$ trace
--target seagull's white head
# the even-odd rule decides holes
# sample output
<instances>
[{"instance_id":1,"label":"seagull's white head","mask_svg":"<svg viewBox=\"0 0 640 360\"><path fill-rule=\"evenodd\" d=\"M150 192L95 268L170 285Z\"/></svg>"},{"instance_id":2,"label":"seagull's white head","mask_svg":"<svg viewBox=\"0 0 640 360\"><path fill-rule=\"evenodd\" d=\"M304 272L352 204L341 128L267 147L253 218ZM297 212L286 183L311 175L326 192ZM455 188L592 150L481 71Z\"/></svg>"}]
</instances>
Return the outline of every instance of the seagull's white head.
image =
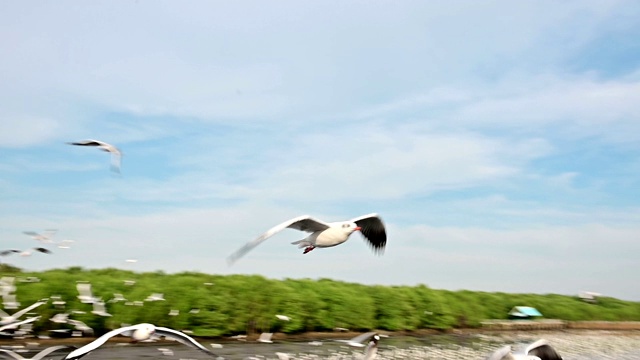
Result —
<instances>
[{"instance_id":1,"label":"seagull's white head","mask_svg":"<svg viewBox=\"0 0 640 360\"><path fill-rule=\"evenodd\" d=\"M356 231L361 230L361 226L360 228L356 223L350 222L345 222L341 224L340 227L347 235L349 235Z\"/></svg>"},{"instance_id":2,"label":"seagull's white head","mask_svg":"<svg viewBox=\"0 0 640 360\"><path fill-rule=\"evenodd\" d=\"M134 331L132 335L132 339L136 341L141 341L149 339L151 336L155 331L155 326L151 324L145 323L143 323L138 325L137 329Z\"/></svg>"}]
</instances>

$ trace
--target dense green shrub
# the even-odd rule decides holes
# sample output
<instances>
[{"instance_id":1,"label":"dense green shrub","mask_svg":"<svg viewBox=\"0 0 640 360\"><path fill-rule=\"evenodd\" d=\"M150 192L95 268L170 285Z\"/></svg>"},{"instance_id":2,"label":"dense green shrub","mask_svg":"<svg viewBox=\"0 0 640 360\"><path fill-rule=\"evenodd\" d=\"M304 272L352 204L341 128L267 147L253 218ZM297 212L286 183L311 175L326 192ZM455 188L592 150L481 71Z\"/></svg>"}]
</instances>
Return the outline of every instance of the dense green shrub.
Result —
<instances>
[{"instance_id":1,"label":"dense green shrub","mask_svg":"<svg viewBox=\"0 0 640 360\"><path fill-rule=\"evenodd\" d=\"M311 331L329 331L337 327L360 331L379 329L392 331L426 329L447 329L455 327L477 327L485 319L506 319L511 308L519 305L534 306L548 318L571 320L640 321L640 303L602 297L597 304L585 303L576 297L552 294L517 294L438 290L423 285L413 286L368 286L325 279L296 279L274 280L260 276L230 275L226 276L189 272L166 274L162 272L137 273L116 269L85 270L77 267L33 273L22 272L18 269L4 266L1 275L16 277L17 296L23 307L41 299L57 295L67 302L63 308L56 308L51 301L35 310L42 317L34 326L39 331L65 327L47 320L58 312L85 311L84 315L73 313L71 317L85 322L99 333L126 324L148 322L183 330L190 329L198 336L219 336L266 331L292 333ZM91 314L92 305L79 302L76 287L77 281L91 282L94 296L101 297L112 317L102 317ZM144 301L144 306L127 305L123 302L110 302L115 293L122 294L129 302ZM166 300L149 302L144 300L153 293L162 293ZM288 315L292 321L278 320L277 314ZM40 278L40 282L21 282L28 277ZM172 310L179 310L178 316L168 316ZM126 285L124 280L135 280L135 285Z\"/></svg>"}]
</instances>

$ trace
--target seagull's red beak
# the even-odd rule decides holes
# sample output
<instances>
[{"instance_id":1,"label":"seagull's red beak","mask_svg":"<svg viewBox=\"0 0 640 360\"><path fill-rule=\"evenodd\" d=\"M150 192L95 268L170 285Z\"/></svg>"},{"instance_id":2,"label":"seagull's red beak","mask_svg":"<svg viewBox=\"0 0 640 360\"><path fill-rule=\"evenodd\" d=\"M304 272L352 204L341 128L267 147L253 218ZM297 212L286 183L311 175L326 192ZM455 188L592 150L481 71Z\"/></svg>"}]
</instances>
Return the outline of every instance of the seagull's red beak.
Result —
<instances>
[{"instance_id":1,"label":"seagull's red beak","mask_svg":"<svg viewBox=\"0 0 640 360\"><path fill-rule=\"evenodd\" d=\"M361 230L361 227L358 226L354 228L354 231L358 231Z\"/></svg>"}]
</instances>

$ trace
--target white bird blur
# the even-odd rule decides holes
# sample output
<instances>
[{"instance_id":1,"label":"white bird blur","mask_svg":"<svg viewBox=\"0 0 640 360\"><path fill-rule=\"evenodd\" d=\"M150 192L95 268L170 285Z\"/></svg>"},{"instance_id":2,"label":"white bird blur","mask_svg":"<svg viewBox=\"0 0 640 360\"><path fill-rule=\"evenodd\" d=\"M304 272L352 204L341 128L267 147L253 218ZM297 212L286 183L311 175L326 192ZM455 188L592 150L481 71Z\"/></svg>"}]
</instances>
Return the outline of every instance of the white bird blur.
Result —
<instances>
[{"instance_id":1,"label":"white bird blur","mask_svg":"<svg viewBox=\"0 0 640 360\"><path fill-rule=\"evenodd\" d=\"M104 302L102 301L96 301L94 302L93 303L93 310L91 311L93 314L105 317L109 317L112 316L111 314L106 311L106 307Z\"/></svg>"},{"instance_id":2,"label":"white bird blur","mask_svg":"<svg viewBox=\"0 0 640 360\"><path fill-rule=\"evenodd\" d=\"M365 347L365 341L367 341L373 338L374 337L378 337L378 341L379 340L379 336L377 332L368 332L357 336L350 339L345 339L347 340L341 339L336 340L334 341L342 342L354 347Z\"/></svg>"},{"instance_id":3,"label":"white bird blur","mask_svg":"<svg viewBox=\"0 0 640 360\"><path fill-rule=\"evenodd\" d=\"M505 346L497 350L489 356L486 360L562 360L562 357L549 345L548 341L544 339L540 339L514 352L511 351L511 346Z\"/></svg>"},{"instance_id":4,"label":"white bird blur","mask_svg":"<svg viewBox=\"0 0 640 360\"><path fill-rule=\"evenodd\" d=\"M107 152L111 153L111 170L117 173L120 172L122 152L115 146L105 142L97 140L91 139L84 140L75 142L68 142L67 144L71 145L82 146L87 146L96 147L101 150Z\"/></svg>"},{"instance_id":5,"label":"white bird blur","mask_svg":"<svg viewBox=\"0 0 640 360\"><path fill-rule=\"evenodd\" d=\"M100 300L94 296L93 296L90 283L77 283L76 287L79 294L77 297L82 303L87 303L92 304Z\"/></svg>"},{"instance_id":6,"label":"white bird blur","mask_svg":"<svg viewBox=\"0 0 640 360\"><path fill-rule=\"evenodd\" d=\"M34 317L28 318L24 320L20 320L13 322L0 326L0 333L5 333L6 330L13 330L23 325L32 323L40 319L40 316L38 316Z\"/></svg>"},{"instance_id":7,"label":"white bird blur","mask_svg":"<svg viewBox=\"0 0 640 360\"><path fill-rule=\"evenodd\" d=\"M284 315L277 314L279 315L274 315L280 320L285 321L289 321L292 319L288 316Z\"/></svg>"},{"instance_id":8,"label":"white bird blur","mask_svg":"<svg viewBox=\"0 0 640 360\"><path fill-rule=\"evenodd\" d=\"M41 233L43 234L32 231L24 231L23 234L30 236L30 237L43 243L52 243L52 237L57 233L57 229L48 229Z\"/></svg>"},{"instance_id":9,"label":"white bird blur","mask_svg":"<svg viewBox=\"0 0 640 360\"><path fill-rule=\"evenodd\" d=\"M179 331L163 327L157 327L148 323L138 324L124 327L110 331L92 342L73 351L64 358L66 360L72 360L79 359L90 352L95 350L107 342L111 338L118 335L123 335L130 336L133 342L137 342L146 340L150 338L154 335L169 337L183 344L197 349L207 354L215 357L216 355L211 351L200 344L194 339Z\"/></svg>"},{"instance_id":10,"label":"white bird blur","mask_svg":"<svg viewBox=\"0 0 640 360\"><path fill-rule=\"evenodd\" d=\"M76 346L59 345L57 346L53 346L45 349L39 352L30 358L25 358L13 351L6 349L0 349L0 352L9 355L18 360L40 360L51 353L55 352L55 351L71 349L76 349Z\"/></svg>"},{"instance_id":11,"label":"white bird blur","mask_svg":"<svg viewBox=\"0 0 640 360\"><path fill-rule=\"evenodd\" d=\"M273 335L273 333L261 333L258 339L257 340L258 342L267 343L272 343L273 341L271 339Z\"/></svg>"},{"instance_id":12,"label":"white bird blur","mask_svg":"<svg viewBox=\"0 0 640 360\"><path fill-rule=\"evenodd\" d=\"M354 231L360 231L374 251L379 254L383 253L386 245L387 239L385 227L380 217L376 214L368 214L346 221L327 223L307 215L300 216L286 221L270 229L254 240L248 243L228 257L227 261L231 265L251 250L270 237L287 228L295 229L311 233L307 238L291 243L305 249L303 253L306 254L316 248L323 248L332 247L344 243Z\"/></svg>"},{"instance_id":13,"label":"white bird blur","mask_svg":"<svg viewBox=\"0 0 640 360\"><path fill-rule=\"evenodd\" d=\"M35 303L19 311L18 311L11 315L0 309L0 326L9 324L17 322L23 315L36 308L46 303L47 302L39 301Z\"/></svg>"},{"instance_id":14,"label":"white bird blur","mask_svg":"<svg viewBox=\"0 0 640 360\"><path fill-rule=\"evenodd\" d=\"M79 320L72 319L68 319L67 322L69 325L73 326L75 330L81 331L82 333L93 334L94 332L93 328L90 327L85 323Z\"/></svg>"},{"instance_id":15,"label":"white bird blur","mask_svg":"<svg viewBox=\"0 0 640 360\"><path fill-rule=\"evenodd\" d=\"M68 321L69 314L67 313L59 313L57 314L56 314L52 317L49 320L55 323L67 323Z\"/></svg>"}]
</instances>

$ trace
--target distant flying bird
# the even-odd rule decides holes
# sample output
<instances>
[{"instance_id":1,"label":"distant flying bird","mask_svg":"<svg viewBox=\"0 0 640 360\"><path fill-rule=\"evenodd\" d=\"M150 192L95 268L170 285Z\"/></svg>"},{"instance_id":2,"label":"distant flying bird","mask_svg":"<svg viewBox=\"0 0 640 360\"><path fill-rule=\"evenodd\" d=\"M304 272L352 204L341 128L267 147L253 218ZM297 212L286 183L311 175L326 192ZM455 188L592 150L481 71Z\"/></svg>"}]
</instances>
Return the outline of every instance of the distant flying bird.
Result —
<instances>
[{"instance_id":1,"label":"distant flying bird","mask_svg":"<svg viewBox=\"0 0 640 360\"><path fill-rule=\"evenodd\" d=\"M93 328L90 327L85 323L79 320L72 319L68 319L67 322L70 325L74 327L74 329L88 334L93 334L94 332Z\"/></svg>"},{"instance_id":2,"label":"distant flying bird","mask_svg":"<svg viewBox=\"0 0 640 360\"><path fill-rule=\"evenodd\" d=\"M79 146L89 146L96 147L101 150L107 152L111 153L111 170L115 172L119 173L120 171L122 152L116 147L103 141L89 139L76 142L68 142L67 144Z\"/></svg>"},{"instance_id":3,"label":"distant flying bird","mask_svg":"<svg viewBox=\"0 0 640 360\"><path fill-rule=\"evenodd\" d=\"M273 341L271 339L273 335L273 333L261 333L258 339L257 340L258 342L267 343L272 343Z\"/></svg>"},{"instance_id":4,"label":"distant flying bird","mask_svg":"<svg viewBox=\"0 0 640 360\"><path fill-rule=\"evenodd\" d=\"M320 248L332 247L344 243L354 231L360 231L365 238L376 253L381 254L384 250L386 245L387 239L385 227L380 217L376 214L369 214L347 221L327 223L307 215L305 215L288 220L272 228L254 240L248 243L228 257L228 263L232 264L251 250L270 237L287 228L295 229L312 233L307 238L291 243L301 248L305 247L304 255L317 247Z\"/></svg>"},{"instance_id":5,"label":"distant flying bird","mask_svg":"<svg viewBox=\"0 0 640 360\"><path fill-rule=\"evenodd\" d=\"M25 231L22 233L31 237L35 240L37 240L44 243L52 243L52 237L57 233L57 229L46 229L42 234L32 231Z\"/></svg>"},{"instance_id":6,"label":"distant flying bird","mask_svg":"<svg viewBox=\"0 0 640 360\"><path fill-rule=\"evenodd\" d=\"M47 254L51 254L53 253L49 250L45 248L41 247L36 247L31 249L25 250L20 250L12 249L8 250L0 251L0 256L5 256L9 255L13 253L19 253L19 255L25 257L30 256L32 255L34 250L38 252L44 253Z\"/></svg>"},{"instance_id":7,"label":"distant flying bird","mask_svg":"<svg viewBox=\"0 0 640 360\"><path fill-rule=\"evenodd\" d=\"M76 286L77 289L79 294L77 297L82 303L88 303L92 304L99 300L99 299L93 296L91 289L91 284L89 283L78 283Z\"/></svg>"},{"instance_id":8,"label":"distant flying bird","mask_svg":"<svg viewBox=\"0 0 640 360\"><path fill-rule=\"evenodd\" d=\"M157 327L151 324L145 323L129 326L110 331L88 344L75 350L67 355L64 360L72 360L79 359L90 352L95 350L104 344L111 338L117 335L121 335L131 336L132 342L137 342L147 340L154 335L168 337L174 339L183 344L197 349L207 354L215 357L216 355L211 351L200 344L194 339L179 331L163 327Z\"/></svg>"},{"instance_id":9,"label":"distant flying bird","mask_svg":"<svg viewBox=\"0 0 640 360\"><path fill-rule=\"evenodd\" d=\"M39 301L19 311L18 311L11 315L0 309L0 325L7 325L19 321L19 318L33 309L42 305L46 303L46 302Z\"/></svg>"},{"instance_id":10,"label":"distant flying bird","mask_svg":"<svg viewBox=\"0 0 640 360\"><path fill-rule=\"evenodd\" d=\"M486 360L562 360L562 357L549 345L548 341L544 339L540 339L517 351L513 352L511 350L511 346L505 346L499 349L489 356Z\"/></svg>"},{"instance_id":11,"label":"distant flying bird","mask_svg":"<svg viewBox=\"0 0 640 360\"><path fill-rule=\"evenodd\" d=\"M35 355L31 358L25 358L13 351L5 349L0 349L0 352L7 354L18 360L40 360L44 358L51 353L57 351L62 350L73 349L77 348L74 346L58 345L60 346L53 346L45 349L41 351Z\"/></svg>"},{"instance_id":12,"label":"distant flying bird","mask_svg":"<svg viewBox=\"0 0 640 360\"><path fill-rule=\"evenodd\" d=\"M106 311L105 303L102 301L96 301L94 302L93 303L93 310L91 311L93 314L105 317L108 317L113 316Z\"/></svg>"},{"instance_id":13,"label":"distant flying bird","mask_svg":"<svg viewBox=\"0 0 640 360\"><path fill-rule=\"evenodd\" d=\"M277 314L279 315L274 315L280 320L285 321L289 321L292 319L288 316L284 315Z\"/></svg>"},{"instance_id":14,"label":"distant flying bird","mask_svg":"<svg viewBox=\"0 0 640 360\"><path fill-rule=\"evenodd\" d=\"M57 314L56 314L52 317L49 320L55 323L67 323L68 321L69 314L67 313L59 313Z\"/></svg>"}]
</instances>

